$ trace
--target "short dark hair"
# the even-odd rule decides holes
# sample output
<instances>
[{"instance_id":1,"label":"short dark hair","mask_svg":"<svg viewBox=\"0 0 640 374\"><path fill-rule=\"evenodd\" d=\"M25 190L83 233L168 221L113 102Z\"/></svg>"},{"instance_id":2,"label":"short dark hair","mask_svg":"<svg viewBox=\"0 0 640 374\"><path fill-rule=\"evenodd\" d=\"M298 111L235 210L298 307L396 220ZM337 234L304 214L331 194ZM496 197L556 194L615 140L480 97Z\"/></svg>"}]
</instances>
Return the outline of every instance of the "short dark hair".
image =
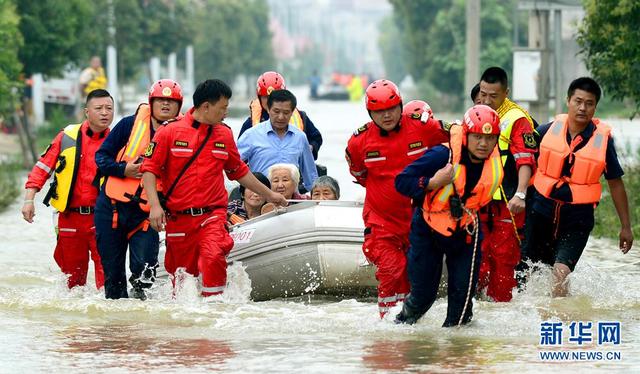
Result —
<instances>
[{"instance_id":1,"label":"short dark hair","mask_svg":"<svg viewBox=\"0 0 640 374\"><path fill-rule=\"evenodd\" d=\"M297 104L297 100L294 94L288 90L284 89L280 90L275 90L270 93L267 100L267 106L270 110L274 102L285 102L289 101L292 105L292 110L296 108Z\"/></svg>"},{"instance_id":2,"label":"short dark hair","mask_svg":"<svg viewBox=\"0 0 640 374\"><path fill-rule=\"evenodd\" d=\"M572 81L569 86L567 93L567 97L571 98L577 89L578 89L594 94L596 98L596 105L599 101L601 96L601 89L598 83L593 79L589 77L581 77Z\"/></svg>"},{"instance_id":3,"label":"short dark hair","mask_svg":"<svg viewBox=\"0 0 640 374\"><path fill-rule=\"evenodd\" d=\"M481 77L481 81L492 84L496 83L500 83L501 86L506 90L508 87L508 79L507 74L505 70L499 67L493 67L488 68L484 71Z\"/></svg>"},{"instance_id":4,"label":"short dark hair","mask_svg":"<svg viewBox=\"0 0 640 374\"><path fill-rule=\"evenodd\" d=\"M115 100L113 98L107 90L101 89L96 89L92 91L87 95L85 103L85 107L88 106L89 101L95 98L100 98L107 97L111 98L112 102Z\"/></svg>"},{"instance_id":5,"label":"short dark hair","mask_svg":"<svg viewBox=\"0 0 640 374\"><path fill-rule=\"evenodd\" d=\"M271 189L271 184L268 178L263 174L259 172L253 172L253 174L256 178L257 179L268 188ZM239 190L241 198L239 199L244 200L244 193L246 189L243 185L240 185Z\"/></svg>"},{"instance_id":6,"label":"short dark hair","mask_svg":"<svg viewBox=\"0 0 640 374\"><path fill-rule=\"evenodd\" d=\"M224 81L217 79L208 79L198 84L193 94L193 103L196 108L203 104L205 102L215 103L223 97L229 99L232 97L232 90Z\"/></svg>"},{"instance_id":7,"label":"short dark hair","mask_svg":"<svg viewBox=\"0 0 640 374\"><path fill-rule=\"evenodd\" d=\"M478 96L480 89L480 85L478 82L471 90L470 95L471 101L475 104L476 97Z\"/></svg>"}]
</instances>

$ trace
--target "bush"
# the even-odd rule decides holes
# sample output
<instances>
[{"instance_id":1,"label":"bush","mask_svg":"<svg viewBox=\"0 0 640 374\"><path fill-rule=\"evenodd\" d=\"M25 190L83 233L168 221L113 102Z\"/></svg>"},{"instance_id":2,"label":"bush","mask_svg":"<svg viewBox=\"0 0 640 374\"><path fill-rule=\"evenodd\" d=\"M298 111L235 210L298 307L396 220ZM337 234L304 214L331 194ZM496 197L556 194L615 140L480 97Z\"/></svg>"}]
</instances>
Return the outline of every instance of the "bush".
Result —
<instances>
[{"instance_id":1,"label":"bush","mask_svg":"<svg viewBox=\"0 0 640 374\"><path fill-rule=\"evenodd\" d=\"M13 161L8 162L0 162L0 211L3 211L15 200L19 193L19 184L18 173L21 168L20 163Z\"/></svg>"},{"instance_id":2,"label":"bush","mask_svg":"<svg viewBox=\"0 0 640 374\"><path fill-rule=\"evenodd\" d=\"M36 129L36 152L43 152L56 135L68 124L77 123L74 119L68 116L63 107L57 106L52 109L49 118L50 119Z\"/></svg>"},{"instance_id":3,"label":"bush","mask_svg":"<svg viewBox=\"0 0 640 374\"><path fill-rule=\"evenodd\" d=\"M625 186L629 203L630 216L634 238L640 238L640 223L637 218L640 217L640 162L640 148L635 151L636 155L632 157L633 153L629 144L626 147L618 152L620 162L625 172L623 179ZM603 196L599 205L595 212L595 226L592 235L598 237L605 237L614 239L618 239L620 223L613 201L610 196L607 182L603 180Z\"/></svg>"}]
</instances>

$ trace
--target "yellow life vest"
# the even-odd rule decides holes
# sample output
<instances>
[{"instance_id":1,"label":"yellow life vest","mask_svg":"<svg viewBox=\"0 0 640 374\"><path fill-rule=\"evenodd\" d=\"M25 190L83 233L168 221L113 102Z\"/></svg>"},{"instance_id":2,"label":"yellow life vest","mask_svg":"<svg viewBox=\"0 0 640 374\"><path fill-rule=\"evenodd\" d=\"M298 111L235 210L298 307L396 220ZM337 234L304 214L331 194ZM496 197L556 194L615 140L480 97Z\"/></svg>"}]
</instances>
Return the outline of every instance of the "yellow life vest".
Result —
<instances>
[{"instance_id":1,"label":"yellow life vest","mask_svg":"<svg viewBox=\"0 0 640 374\"><path fill-rule=\"evenodd\" d=\"M515 122L523 117L527 119L533 132L534 127L532 118L526 111L518 105L507 98L497 110L501 122L500 125L501 131L498 143L499 150L503 167L506 165L510 154L509 149L511 142L511 133ZM501 191L498 189L493 196L493 200L502 200ZM517 181L517 172L515 178ZM512 178L515 176L508 176Z\"/></svg>"},{"instance_id":2,"label":"yellow life vest","mask_svg":"<svg viewBox=\"0 0 640 374\"><path fill-rule=\"evenodd\" d=\"M254 126L262 122L263 122L261 117L263 108L260 103L259 99L255 99L250 102L251 120L252 126ZM294 109L294 110L289 122L289 124L294 126L298 128L304 132L304 122L298 109Z\"/></svg>"},{"instance_id":3,"label":"yellow life vest","mask_svg":"<svg viewBox=\"0 0 640 374\"><path fill-rule=\"evenodd\" d=\"M81 152L81 124L68 125L64 129L60 147L60 151L55 168L54 178L52 183L45 199L45 204L50 205L60 212L64 212L67 208L77 175Z\"/></svg>"},{"instance_id":4,"label":"yellow life vest","mask_svg":"<svg viewBox=\"0 0 640 374\"><path fill-rule=\"evenodd\" d=\"M92 80L88 82L84 90L85 95L88 95L92 91L96 89L106 89L107 85L107 79L103 68L99 67L98 69L91 69L94 71Z\"/></svg>"}]
</instances>

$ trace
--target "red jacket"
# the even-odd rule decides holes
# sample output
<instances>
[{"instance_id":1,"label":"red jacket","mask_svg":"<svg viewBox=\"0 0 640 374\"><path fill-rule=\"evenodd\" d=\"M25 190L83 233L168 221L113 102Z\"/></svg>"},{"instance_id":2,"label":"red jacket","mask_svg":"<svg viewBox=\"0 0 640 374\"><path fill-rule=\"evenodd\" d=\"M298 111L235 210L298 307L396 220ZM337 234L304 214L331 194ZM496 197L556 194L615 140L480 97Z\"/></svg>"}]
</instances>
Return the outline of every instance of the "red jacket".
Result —
<instances>
[{"instance_id":1,"label":"red jacket","mask_svg":"<svg viewBox=\"0 0 640 374\"><path fill-rule=\"evenodd\" d=\"M166 193L184 166L195 153L204 140L209 127L213 126L212 135L197 158L180 178L167 203L167 208L171 211L179 211L191 208L227 208L227 194L224 183L223 170L231 180L236 180L246 175L249 171L247 165L241 160L230 128L226 125L221 123L213 125L201 124L193 119L193 107L183 118L159 129L156 133L148 149L141 167L141 172L151 172L161 179Z\"/></svg>"},{"instance_id":2,"label":"red jacket","mask_svg":"<svg viewBox=\"0 0 640 374\"><path fill-rule=\"evenodd\" d=\"M439 121L432 119L425 123L407 116L402 116L399 126L389 132L384 131L372 122L370 122L356 130L347 145L346 156L351 174L356 178L357 182L366 188L366 195L363 213L363 218L366 226L373 224L382 225L396 232L400 235L405 235L409 232L412 214L411 200L397 192L394 184L395 178L404 168L423 154L426 149L449 140L448 134L442 127Z\"/></svg>"},{"instance_id":3,"label":"red jacket","mask_svg":"<svg viewBox=\"0 0 640 374\"><path fill-rule=\"evenodd\" d=\"M97 134L90 129L88 121L84 121L81 126L82 138L80 164L69 202L68 207L94 206L99 190L94 184L97 172L97 166L95 162L95 154L109 133L109 129ZM34 188L39 191L44 185L54 171L57 160L60 153L61 143L63 132L61 131L52 141L33 168L28 177L25 188Z\"/></svg>"}]
</instances>

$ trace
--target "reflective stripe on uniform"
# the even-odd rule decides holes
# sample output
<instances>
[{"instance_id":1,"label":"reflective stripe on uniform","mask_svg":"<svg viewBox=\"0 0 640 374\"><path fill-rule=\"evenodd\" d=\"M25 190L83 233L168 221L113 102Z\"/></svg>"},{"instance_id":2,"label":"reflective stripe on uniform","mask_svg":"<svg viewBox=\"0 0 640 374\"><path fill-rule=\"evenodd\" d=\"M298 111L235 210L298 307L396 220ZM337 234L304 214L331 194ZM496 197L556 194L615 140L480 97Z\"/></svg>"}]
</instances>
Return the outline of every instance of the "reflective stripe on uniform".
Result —
<instances>
[{"instance_id":1,"label":"reflective stripe on uniform","mask_svg":"<svg viewBox=\"0 0 640 374\"><path fill-rule=\"evenodd\" d=\"M49 174L51 174L52 170L51 168L42 162L40 161L38 161L35 166L43 170Z\"/></svg>"},{"instance_id":2,"label":"reflective stripe on uniform","mask_svg":"<svg viewBox=\"0 0 640 374\"><path fill-rule=\"evenodd\" d=\"M208 287L202 286L201 290L202 292L215 293L219 293L224 291L225 290L225 286Z\"/></svg>"},{"instance_id":3,"label":"reflective stripe on uniform","mask_svg":"<svg viewBox=\"0 0 640 374\"><path fill-rule=\"evenodd\" d=\"M166 237L182 237L186 236L186 233L168 233L167 232Z\"/></svg>"},{"instance_id":4,"label":"reflective stripe on uniform","mask_svg":"<svg viewBox=\"0 0 640 374\"><path fill-rule=\"evenodd\" d=\"M518 159L528 157L532 157L532 154L527 152L520 152L522 153L517 153L513 154L514 159Z\"/></svg>"}]
</instances>

